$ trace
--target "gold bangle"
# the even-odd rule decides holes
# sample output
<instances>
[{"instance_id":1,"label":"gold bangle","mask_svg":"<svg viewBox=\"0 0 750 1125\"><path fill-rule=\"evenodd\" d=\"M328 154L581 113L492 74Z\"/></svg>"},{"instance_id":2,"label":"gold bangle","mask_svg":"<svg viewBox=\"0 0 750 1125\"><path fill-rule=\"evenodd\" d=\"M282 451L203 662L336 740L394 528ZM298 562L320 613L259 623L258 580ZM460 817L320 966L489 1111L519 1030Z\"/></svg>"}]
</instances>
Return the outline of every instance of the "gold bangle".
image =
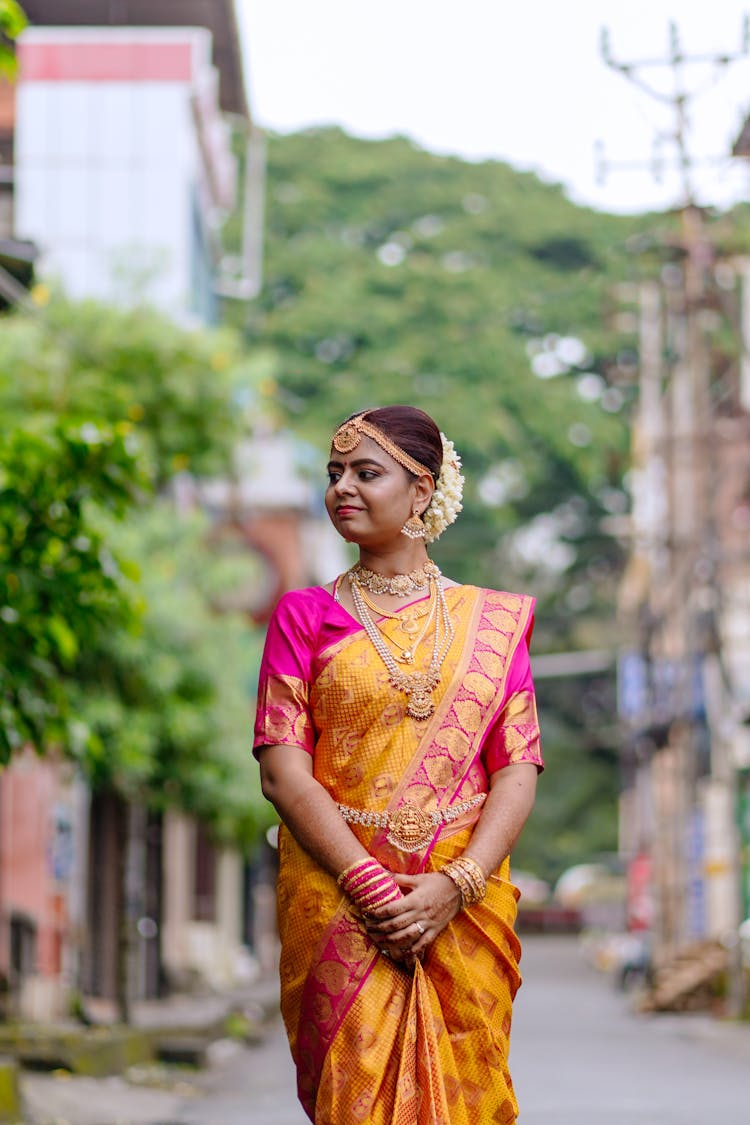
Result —
<instances>
[{"instance_id":1,"label":"gold bangle","mask_svg":"<svg viewBox=\"0 0 750 1125\"><path fill-rule=\"evenodd\" d=\"M467 871L470 877L477 879L480 883L485 881L484 873L478 862L466 855L462 855L455 860Z\"/></svg>"},{"instance_id":2,"label":"gold bangle","mask_svg":"<svg viewBox=\"0 0 750 1125\"><path fill-rule=\"evenodd\" d=\"M462 901L462 908L477 904L483 900L486 895L487 889L486 880L479 864L469 857L461 856L444 865L440 871L452 880L459 890Z\"/></svg>"},{"instance_id":3,"label":"gold bangle","mask_svg":"<svg viewBox=\"0 0 750 1125\"><path fill-rule=\"evenodd\" d=\"M460 856L456 862L462 867L473 889L475 902L482 901L486 895L487 891L487 886L485 877L482 868L476 861L469 857L465 856Z\"/></svg>"},{"instance_id":4,"label":"gold bangle","mask_svg":"<svg viewBox=\"0 0 750 1125\"><path fill-rule=\"evenodd\" d=\"M447 865L440 870L445 875L452 881L459 892L461 899L461 905L462 909L466 907L469 889L463 872L458 869L449 868Z\"/></svg>"}]
</instances>

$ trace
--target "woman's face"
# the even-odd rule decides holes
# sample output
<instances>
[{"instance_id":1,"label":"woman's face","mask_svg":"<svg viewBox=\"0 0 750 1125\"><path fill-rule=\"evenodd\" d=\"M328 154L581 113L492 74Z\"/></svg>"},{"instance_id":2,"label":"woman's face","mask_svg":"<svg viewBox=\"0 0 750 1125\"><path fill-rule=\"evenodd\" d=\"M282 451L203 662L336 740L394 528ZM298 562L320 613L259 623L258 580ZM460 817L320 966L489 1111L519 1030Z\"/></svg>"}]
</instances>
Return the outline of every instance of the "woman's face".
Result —
<instances>
[{"instance_id":1,"label":"woman's face","mask_svg":"<svg viewBox=\"0 0 750 1125\"><path fill-rule=\"evenodd\" d=\"M367 546L385 545L398 537L405 522L412 515L415 505L423 512L433 491L429 477L414 479L372 439L363 437L351 453L341 454L332 447L328 470L329 482L325 497L327 511L335 528L346 540Z\"/></svg>"}]
</instances>

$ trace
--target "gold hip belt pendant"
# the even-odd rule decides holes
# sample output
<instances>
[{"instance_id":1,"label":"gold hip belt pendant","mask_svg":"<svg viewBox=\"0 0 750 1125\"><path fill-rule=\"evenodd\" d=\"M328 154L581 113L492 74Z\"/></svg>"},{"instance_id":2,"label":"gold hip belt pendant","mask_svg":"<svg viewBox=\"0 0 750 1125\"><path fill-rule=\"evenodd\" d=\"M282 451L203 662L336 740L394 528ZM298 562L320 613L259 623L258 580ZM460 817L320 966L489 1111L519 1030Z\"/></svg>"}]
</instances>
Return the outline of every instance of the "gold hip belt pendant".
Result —
<instances>
[{"instance_id":1,"label":"gold hip belt pendant","mask_svg":"<svg viewBox=\"0 0 750 1125\"><path fill-rule=\"evenodd\" d=\"M482 804L486 800L487 793L479 793L459 803L427 813L412 802L407 801L394 811L374 812L353 808L341 803L337 806L346 823L388 829L387 841L405 853L417 852L427 845L439 826L454 821L460 816Z\"/></svg>"}]
</instances>

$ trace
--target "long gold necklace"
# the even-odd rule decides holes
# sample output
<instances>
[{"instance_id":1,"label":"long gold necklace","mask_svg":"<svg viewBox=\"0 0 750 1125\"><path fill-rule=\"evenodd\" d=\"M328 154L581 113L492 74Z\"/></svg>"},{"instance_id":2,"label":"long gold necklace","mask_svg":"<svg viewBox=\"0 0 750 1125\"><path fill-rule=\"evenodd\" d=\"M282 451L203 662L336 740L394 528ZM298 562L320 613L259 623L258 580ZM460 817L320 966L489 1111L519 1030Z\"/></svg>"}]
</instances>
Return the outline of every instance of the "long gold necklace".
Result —
<instances>
[{"instance_id":1,"label":"long gold necklace","mask_svg":"<svg viewBox=\"0 0 750 1125\"><path fill-rule=\"evenodd\" d=\"M388 577L368 569L360 563L355 564L347 574L354 575L360 587L376 595L388 594L399 597L405 597L412 593L421 591L427 588L432 579L439 580L440 574L439 569L430 559L423 566L407 573Z\"/></svg>"},{"instance_id":2,"label":"long gold necklace","mask_svg":"<svg viewBox=\"0 0 750 1125\"><path fill-rule=\"evenodd\" d=\"M407 714L418 720L425 720L433 714L436 708L430 696L439 683L442 665L450 648L455 632L439 577L430 577L431 595L435 604L435 630L431 660L426 671L406 673L400 669L394 656L369 613L357 575L351 570L348 575L354 606L360 621L389 673L389 680L396 689L402 691L408 697Z\"/></svg>"},{"instance_id":3,"label":"long gold necklace","mask_svg":"<svg viewBox=\"0 0 750 1125\"><path fill-rule=\"evenodd\" d=\"M375 625L383 635L388 637L389 641L399 649L400 654L397 658L402 662L410 664L414 662L417 650L428 631L434 617L437 606L437 599L431 592L426 609L421 607L394 613L386 610L371 601L360 587L360 594L367 607L381 617L396 622L398 626L410 639L408 644L404 647L395 637L387 635L379 620L374 620ZM425 617L425 621L420 630L418 622L421 617ZM408 614L408 618L402 621L402 614Z\"/></svg>"}]
</instances>

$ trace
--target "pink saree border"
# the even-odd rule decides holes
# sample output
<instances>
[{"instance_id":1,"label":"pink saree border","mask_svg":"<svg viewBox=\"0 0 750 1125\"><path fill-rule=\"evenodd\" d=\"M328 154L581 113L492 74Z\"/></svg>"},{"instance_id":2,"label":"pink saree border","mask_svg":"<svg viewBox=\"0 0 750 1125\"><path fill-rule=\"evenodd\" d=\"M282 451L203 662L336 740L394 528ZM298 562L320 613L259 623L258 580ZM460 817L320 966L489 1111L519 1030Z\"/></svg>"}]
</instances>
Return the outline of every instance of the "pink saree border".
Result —
<instances>
[{"instance_id":1,"label":"pink saree border","mask_svg":"<svg viewBox=\"0 0 750 1125\"><path fill-rule=\"evenodd\" d=\"M319 944L314 966L308 974L303 989L297 1038L297 1089L299 1099L310 1119L314 1121L316 1097L324 1062L338 1029L377 960L378 950L368 938L361 924L343 900Z\"/></svg>"},{"instance_id":2,"label":"pink saree border","mask_svg":"<svg viewBox=\"0 0 750 1125\"><path fill-rule=\"evenodd\" d=\"M418 789L419 797L413 802L422 808L425 789L435 794L435 807L447 807L458 799L466 777L481 751L482 739L502 704L506 675L517 646L525 633L534 607L534 598L479 588L466 643L467 653L457 666L454 675L402 781L396 789L388 806L388 811L394 812L410 800L410 793ZM372 840L371 851L388 869L412 874L422 871L443 830L442 824L423 851L406 855L387 842L387 830L379 831ZM470 685L472 675L485 679L496 678L494 695L491 704L484 704ZM441 758L451 761L451 775L444 786L436 785L429 776L429 764ZM465 727L467 710L485 709L481 719L469 734ZM510 618L513 627L508 631L499 629L489 615L499 612ZM502 665L491 678L485 664L495 665L498 660ZM453 746L460 746L465 738L467 754L454 751ZM506 639L500 644L493 644L495 636ZM430 745L425 754L424 745Z\"/></svg>"}]
</instances>

